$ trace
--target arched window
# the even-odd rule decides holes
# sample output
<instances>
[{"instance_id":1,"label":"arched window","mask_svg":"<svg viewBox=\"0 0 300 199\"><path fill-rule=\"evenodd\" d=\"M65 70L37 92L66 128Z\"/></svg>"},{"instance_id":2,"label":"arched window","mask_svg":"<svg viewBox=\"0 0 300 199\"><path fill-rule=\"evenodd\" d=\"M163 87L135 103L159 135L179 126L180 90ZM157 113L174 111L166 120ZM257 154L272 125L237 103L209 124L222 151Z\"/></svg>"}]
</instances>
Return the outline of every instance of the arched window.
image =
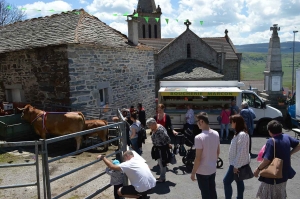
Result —
<instances>
[{"instance_id":1,"label":"arched window","mask_svg":"<svg viewBox=\"0 0 300 199\"><path fill-rule=\"evenodd\" d=\"M149 38L151 38L151 25L149 23L148 28L149 34Z\"/></svg>"},{"instance_id":2,"label":"arched window","mask_svg":"<svg viewBox=\"0 0 300 199\"><path fill-rule=\"evenodd\" d=\"M155 24L154 26L154 30L155 38L157 38L157 25Z\"/></svg>"},{"instance_id":3,"label":"arched window","mask_svg":"<svg viewBox=\"0 0 300 199\"><path fill-rule=\"evenodd\" d=\"M143 38L147 37L146 36L145 31L145 24L143 24L142 28L143 34Z\"/></svg>"},{"instance_id":4,"label":"arched window","mask_svg":"<svg viewBox=\"0 0 300 199\"><path fill-rule=\"evenodd\" d=\"M187 58L191 58L191 51L190 44L187 44Z\"/></svg>"}]
</instances>

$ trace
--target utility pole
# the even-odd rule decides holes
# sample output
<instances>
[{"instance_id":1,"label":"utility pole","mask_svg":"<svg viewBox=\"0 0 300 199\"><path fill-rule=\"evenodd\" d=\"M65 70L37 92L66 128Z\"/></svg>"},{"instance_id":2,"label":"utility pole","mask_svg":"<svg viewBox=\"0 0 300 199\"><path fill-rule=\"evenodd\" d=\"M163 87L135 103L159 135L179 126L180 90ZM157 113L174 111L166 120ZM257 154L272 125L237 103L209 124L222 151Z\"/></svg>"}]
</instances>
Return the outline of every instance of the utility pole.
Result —
<instances>
[{"instance_id":1,"label":"utility pole","mask_svg":"<svg viewBox=\"0 0 300 199\"><path fill-rule=\"evenodd\" d=\"M295 34L299 31L293 31L294 35L293 46L293 61L292 76L292 97L294 93L294 60L295 46Z\"/></svg>"}]
</instances>

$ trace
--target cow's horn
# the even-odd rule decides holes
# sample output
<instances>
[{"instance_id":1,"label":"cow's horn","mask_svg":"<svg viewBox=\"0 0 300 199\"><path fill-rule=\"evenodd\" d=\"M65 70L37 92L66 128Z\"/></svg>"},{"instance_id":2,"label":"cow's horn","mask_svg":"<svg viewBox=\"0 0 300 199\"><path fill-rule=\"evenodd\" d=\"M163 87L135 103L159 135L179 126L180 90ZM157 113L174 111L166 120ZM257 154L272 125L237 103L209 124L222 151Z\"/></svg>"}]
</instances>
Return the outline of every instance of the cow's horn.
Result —
<instances>
[{"instance_id":1,"label":"cow's horn","mask_svg":"<svg viewBox=\"0 0 300 199\"><path fill-rule=\"evenodd\" d=\"M18 110L24 110L26 108L19 108L18 106Z\"/></svg>"}]
</instances>

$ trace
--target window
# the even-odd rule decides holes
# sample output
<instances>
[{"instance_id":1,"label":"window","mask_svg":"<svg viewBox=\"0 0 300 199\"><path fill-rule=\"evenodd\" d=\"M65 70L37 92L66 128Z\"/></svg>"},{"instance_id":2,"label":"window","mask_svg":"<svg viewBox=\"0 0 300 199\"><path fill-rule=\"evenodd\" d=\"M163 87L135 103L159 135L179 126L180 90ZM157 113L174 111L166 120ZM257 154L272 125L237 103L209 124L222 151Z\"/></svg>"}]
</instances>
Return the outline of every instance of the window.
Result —
<instances>
[{"instance_id":1,"label":"window","mask_svg":"<svg viewBox=\"0 0 300 199\"><path fill-rule=\"evenodd\" d=\"M157 25L155 24L154 26L154 30L155 38L157 38Z\"/></svg>"},{"instance_id":2,"label":"window","mask_svg":"<svg viewBox=\"0 0 300 199\"><path fill-rule=\"evenodd\" d=\"M143 28L142 32L143 30L143 38L147 37L146 36L145 31L145 25L143 24L142 28Z\"/></svg>"},{"instance_id":3,"label":"window","mask_svg":"<svg viewBox=\"0 0 300 199\"><path fill-rule=\"evenodd\" d=\"M106 88L102 89L100 89L99 92L99 98L100 106L102 106L106 104L106 102L107 104L109 100L108 99L108 89Z\"/></svg>"},{"instance_id":4,"label":"window","mask_svg":"<svg viewBox=\"0 0 300 199\"><path fill-rule=\"evenodd\" d=\"M13 85L4 85L5 89L5 94L7 103L8 102L24 102L25 100L24 96L24 92L21 85L17 84Z\"/></svg>"},{"instance_id":5,"label":"window","mask_svg":"<svg viewBox=\"0 0 300 199\"><path fill-rule=\"evenodd\" d=\"M151 38L151 25L149 23L148 27L149 31L148 29L149 33L149 38Z\"/></svg>"},{"instance_id":6,"label":"window","mask_svg":"<svg viewBox=\"0 0 300 199\"><path fill-rule=\"evenodd\" d=\"M257 96L252 93L243 93L242 96L242 101L246 101L250 107L257 108L263 108L261 99Z\"/></svg>"},{"instance_id":7,"label":"window","mask_svg":"<svg viewBox=\"0 0 300 199\"><path fill-rule=\"evenodd\" d=\"M191 58L191 51L190 44L187 44L187 58Z\"/></svg>"}]
</instances>

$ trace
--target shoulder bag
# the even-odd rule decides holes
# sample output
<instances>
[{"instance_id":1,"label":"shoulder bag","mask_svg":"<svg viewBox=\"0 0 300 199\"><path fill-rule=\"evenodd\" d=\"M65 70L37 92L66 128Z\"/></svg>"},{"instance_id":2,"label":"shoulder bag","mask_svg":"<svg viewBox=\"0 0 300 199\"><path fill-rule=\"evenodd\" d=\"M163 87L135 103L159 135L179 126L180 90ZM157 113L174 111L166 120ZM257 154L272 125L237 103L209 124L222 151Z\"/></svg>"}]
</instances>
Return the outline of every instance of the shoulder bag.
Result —
<instances>
[{"instance_id":1,"label":"shoulder bag","mask_svg":"<svg viewBox=\"0 0 300 199\"><path fill-rule=\"evenodd\" d=\"M267 178L281 178L283 177L282 174L283 160L279 158L276 158L275 153L275 140L276 139L272 138L274 145L274 157L271 163L265 168L260 172L260 176Z\"/></svg>"},{"instance_id":2,"label":"shoulder bag","mask_svg":"<svg viewBox=\"0 0 300 199\"><path fill-rule=\"evenodd\" d=\"M254 176L254 175L250 166L250 163L249 163L245 165L239 168L238 167L239 173L235 174L234 175L234 180L237 181L241 181L253 178ZM248 149L249 147L249 141L251 140L248 140Z\"/></svg>"}]
</instances>

